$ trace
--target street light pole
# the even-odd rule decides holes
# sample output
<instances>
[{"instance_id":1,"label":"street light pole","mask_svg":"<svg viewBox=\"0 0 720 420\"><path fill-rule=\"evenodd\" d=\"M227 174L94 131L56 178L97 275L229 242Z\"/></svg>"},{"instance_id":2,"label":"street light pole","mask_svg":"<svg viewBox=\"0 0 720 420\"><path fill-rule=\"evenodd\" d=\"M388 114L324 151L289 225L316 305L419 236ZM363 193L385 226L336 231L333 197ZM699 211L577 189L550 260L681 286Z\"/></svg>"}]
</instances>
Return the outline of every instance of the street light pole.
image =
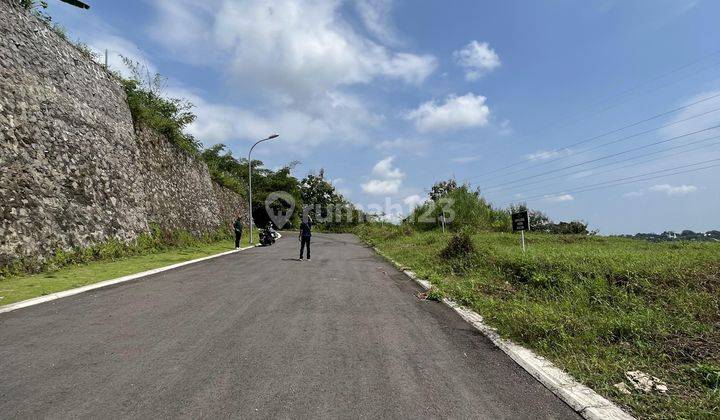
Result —
<instances>
[{"instance_id":1,"label":"street light pole","mask_svg":"<svg viewBox=\"0 0 720 420\"><path fill-rule=\"evenodd\" d=\"M279 137L279 134L274 134L266 138L258 141L251 147L251 148L248 154L248 169L249 191L249 207L248 211L249 219L249 235L250 233L249 242L251 246L253 243L253 218L252 195L252 164L251 155L252 151L259 143Z\"/></svg>"}]
</instances>

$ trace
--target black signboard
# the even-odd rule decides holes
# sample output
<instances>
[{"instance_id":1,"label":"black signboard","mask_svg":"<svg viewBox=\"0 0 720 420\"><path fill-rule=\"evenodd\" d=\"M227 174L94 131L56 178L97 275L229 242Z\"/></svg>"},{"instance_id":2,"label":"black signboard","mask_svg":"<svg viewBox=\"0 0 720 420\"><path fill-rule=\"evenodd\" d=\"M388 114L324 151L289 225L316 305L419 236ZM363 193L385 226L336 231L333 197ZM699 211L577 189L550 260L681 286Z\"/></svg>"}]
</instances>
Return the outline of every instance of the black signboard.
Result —
<instances>
[{"instance_id":1,"label":"black signboard","mask_svg":"<svg viewBox=\"0 0 720 420\"><path fill-rule=\"evenodd\" d=\"M513 231L522 231L529 230L529 219L527 211L523 211L511 214Z\"/></svg>"}]
</instances>

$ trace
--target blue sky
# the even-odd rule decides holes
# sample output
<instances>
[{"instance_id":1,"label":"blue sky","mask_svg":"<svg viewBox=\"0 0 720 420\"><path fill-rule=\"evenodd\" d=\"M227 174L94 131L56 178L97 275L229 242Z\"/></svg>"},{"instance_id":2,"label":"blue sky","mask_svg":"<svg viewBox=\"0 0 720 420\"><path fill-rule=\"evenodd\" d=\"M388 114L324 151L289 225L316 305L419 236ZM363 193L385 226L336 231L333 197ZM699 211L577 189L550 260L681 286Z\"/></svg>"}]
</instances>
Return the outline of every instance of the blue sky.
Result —
<instances>
[{"instance_id":1,"label":"blue sky","mask_svg":"<svg viewBox=\"0 0 720 420\"><path fill-rule=\"evenodd\" d=\"M256 0L90 1L91 9L85 12L51 0L49 12L76 39L101 52L108 48L111 66L121 70L120 54L145 63L168 78L167 95L191 99L199 119L188 130L207 145L222 142L242 157L254 140L278 132L280 139L257 147L254 155L273 169L296 159L303 163L295 169L297 177L324 167L326 175L350 200L365 206L390 200L408 210L435 181L452 177L480 187L498 206L524 200L558 220L582 219L604 234L688 229L701 230L717 229L720 212L720 167L595 189L587 187L619 179L636 180L720 163L688 166L720 157L720 128L684 136L720 124L720 97L704 100L720 92L720 2L679 0L615 1L455 1L365 0L359 1ZM688 107L574 147L566 146L683 106ZM666 142L633 151L628 150L671 138Z\"/></svg>"}]
</instances>

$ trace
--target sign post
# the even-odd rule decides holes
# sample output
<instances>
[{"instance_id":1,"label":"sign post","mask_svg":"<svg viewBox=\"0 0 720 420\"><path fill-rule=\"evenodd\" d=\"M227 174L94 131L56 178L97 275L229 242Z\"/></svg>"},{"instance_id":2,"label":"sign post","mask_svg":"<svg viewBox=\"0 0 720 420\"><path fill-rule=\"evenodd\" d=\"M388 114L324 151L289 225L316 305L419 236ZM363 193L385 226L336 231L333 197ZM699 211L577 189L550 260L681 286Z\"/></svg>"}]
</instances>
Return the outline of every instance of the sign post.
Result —
<instances>
[{"instance_id":1,"label":"sign post","mask_svg":"<svg viewBox=\"0 0 720 420\"><path fill-rule=\"evenodd\" d=\"M513 231L521 231L521 241L523 253L526 251L525 244L524 231L529 229L529 219L527 211L523 211L515 213L511 215Z\"/></svg>"},{"instance_id":2,"label":"sign post","mask_svg":"<svg viewBox=\"0 0 720 420\"><path fill-rule=\"evenodd\" d=\"M443 235L445 232L445 218L444 214L441 214L440 217L442 228Z\"/></svg>"}]
</instances>

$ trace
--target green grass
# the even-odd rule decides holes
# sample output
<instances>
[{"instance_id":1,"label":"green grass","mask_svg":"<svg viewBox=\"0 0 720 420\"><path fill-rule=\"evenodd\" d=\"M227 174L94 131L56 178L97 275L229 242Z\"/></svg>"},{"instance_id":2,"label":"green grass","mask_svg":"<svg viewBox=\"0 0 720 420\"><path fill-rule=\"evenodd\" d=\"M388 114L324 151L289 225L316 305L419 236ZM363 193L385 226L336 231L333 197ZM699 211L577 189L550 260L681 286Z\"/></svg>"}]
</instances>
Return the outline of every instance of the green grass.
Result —
<instances>
[{"instance_id":1,"label":"green grass","mask_svg":"<svg viewBox=\"0 0 720 420\"><path fill-rule=\"evenodd\" d=\"M97 261L69 266L59 269L31 275L19 275L0 278L0 305L5 305L32 298L107 280L206 256L234 249L234 238L210 243L199 243L189 246L170 249L143 255ZM242 246L248 246L248 235L243 234ZM257 243L257 234L254 238Z\"/></svg>"},{"instance_id":2,"label":"green grass","mask_svg":"<svg viewBox=\"0 0 720 420\"><path fill-rule=\"evenodd\" d=\"M476 310L503 335L535 350L598 392L620 404L641 418L720 418L720 265L720 243L655 243L621 238L527 234L528 252L522 255L518 235L507 233L476 233L471 236L474 251L453 257L440 257L453 235L436 232L416 232L406 227L369 226L360 227L357 233L391 258L433 282L438 292ZM641 370L668 382L668 395L634 393L626 396L612 386L624 380L624 371Z\"/></svg>"}]
</instances>

